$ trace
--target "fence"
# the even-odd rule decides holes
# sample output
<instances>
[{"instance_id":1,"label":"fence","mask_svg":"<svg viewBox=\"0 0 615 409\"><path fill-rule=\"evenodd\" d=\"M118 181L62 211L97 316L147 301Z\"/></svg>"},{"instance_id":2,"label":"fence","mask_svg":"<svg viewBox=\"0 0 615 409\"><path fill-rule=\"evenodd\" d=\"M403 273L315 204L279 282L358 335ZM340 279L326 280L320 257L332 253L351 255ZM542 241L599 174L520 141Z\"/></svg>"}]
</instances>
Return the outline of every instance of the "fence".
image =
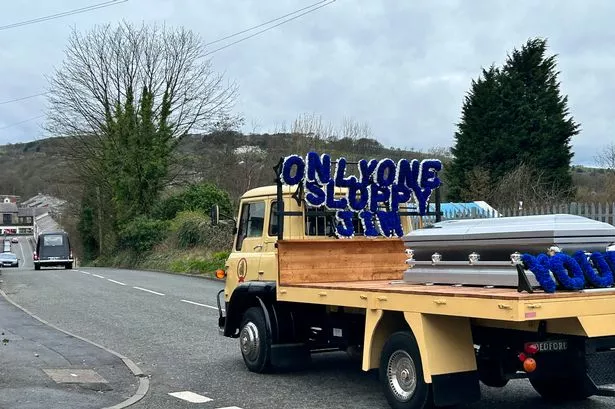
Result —
<instances>
[{"instance_id":1,"label":"fence","mask_svg":"<svg viewBox=\"0 0 615 409\"><path fill-rule=\"evenodd\" d=\"M574 202L570 203L550 206L542 206L522 208L505 208L498 211L492 210L470 209L466 211L453 211L443 212L441 220L468 219L472 219L534 215L559 214L569 214L582 216L615 225L615 202L611 203L581 203ZM414 217L412 218L413 229L422 225L430 224L435 222L435 216L423 216L422 218Z\"/></svg>"}]
</instances>

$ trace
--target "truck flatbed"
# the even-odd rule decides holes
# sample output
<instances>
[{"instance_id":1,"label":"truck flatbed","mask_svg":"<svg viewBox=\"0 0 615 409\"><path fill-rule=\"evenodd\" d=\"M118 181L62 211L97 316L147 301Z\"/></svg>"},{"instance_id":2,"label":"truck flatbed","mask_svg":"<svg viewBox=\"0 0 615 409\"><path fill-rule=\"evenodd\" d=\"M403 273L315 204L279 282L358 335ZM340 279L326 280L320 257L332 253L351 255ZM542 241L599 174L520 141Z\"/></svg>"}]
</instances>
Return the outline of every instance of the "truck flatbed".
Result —
<instances>
[{"instance_id":1,"label":"truck flatbed","mask_svg":"<svg viewBox=\"0 0 615 409\"><path fill-rule=\"evenodd\" d=\"M436 285L420 285L403 282L403 273L406 268L404 246L401 240L355 240L286 240L278 242L279 276L277 295L279 301L334 305L375 310L406 311L429 314L510 321L522 321L561 318L599 316L615 314L615 303L603 301L613 299L615 288L595 289L549 293L537 289L532 293L518 292L516 288L497 288L470 286ZM331 269L331 259L336 260L345 267Z\"/></svg>"}]
</instances>

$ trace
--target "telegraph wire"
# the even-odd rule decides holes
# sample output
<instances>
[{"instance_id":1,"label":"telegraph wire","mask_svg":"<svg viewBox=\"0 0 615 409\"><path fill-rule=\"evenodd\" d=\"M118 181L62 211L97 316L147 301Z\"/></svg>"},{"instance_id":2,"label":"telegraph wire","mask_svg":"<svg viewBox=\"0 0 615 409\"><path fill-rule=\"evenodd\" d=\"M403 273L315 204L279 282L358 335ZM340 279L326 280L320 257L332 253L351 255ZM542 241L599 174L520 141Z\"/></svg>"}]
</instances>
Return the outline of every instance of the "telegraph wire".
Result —
<instances>
[{"instance_id":1,"label":"telegraph wire","mask_svg":"<svg viewBox=\"0 0 615 409\"><path fill-rule=\"evenodd\" d=\"M23 26L33 24L40 22L51 20L63 17L86 12L111 6L123 3L129 0L110 0L105 2L100 3L89 6L79 8L66 11L37 18L0 26L0 31Z\"/></svg>"},{"instance_id":2,"label":"telegraph wire","mask_svg":"<svg viewBox=\"0 0 615 409\"><path fill-rule=\"evenodd\" d=\"M15 126L28 122L45 117L45 114L41 114L41 115L17 122L4 126L0 127L0 130L2 130Z\"/></svg>"},{"instance_id":3,"label":"telegraph wire","mask_svg":"<svg viewBox=\"0 0 615 409\"><path fill-rule=\"evenodd\" d=\"M46 95L50 92L48 91L46 92L44 92L27 96L22 97L4 101L0 102L0 105L2 105L20 101L28 99L33 98L40 96Z\"/></svg>"},{"instance_id":4,"label":"telegraph wire","mask_svg":"<svg viewBox=\"0 0 615 409\"><path fill-rule=\"evenodd\" d=\"M256 36L277 27L299 18L305 15L327 6L335 2L337 0L332 0L319 6L311 9L300 14L290 18L282 21L272 26L268 27L264 29L223 46L206 53L202 56L207 56L227 48Z\"/></svg>"},{"instance_id":5,"label":"telegraph wire","mask_svg":"<svg viewBox=\"0 0 615 409\"><path fill-rule=\"evenodd\" d=\"M274 19L261 23L255 26L250 27L241 31L234 33L218 39L214 41L210 42L204 44L206 47L237 36L253 30L264 26L290 16L311 8L321 3L324 3L330 0L321 0L303 8L294 11L278 17Z\"/></svg>"},{"instance_id":6,"label":"telegraph wire","mask_svg":"<svg viewBox=\"0 0 615 409\"><path fill-rule=\"evenodd\" d=\"M303 16L334 3L337 0L323 0L279 17L241 31L235 33L205 44L205 46L217 43L236 36L261 27L303 11L302 13L259 31L206 53L202 56L207 56L230 47L234 45L247 40L279 26L295 20ZM43 21L61 17L65 15L71 15L99 8L107 7L116 4L126 2L129 0L112 0L107 2L54 15L5 26L0 26L0 30L38 22L37 20ZM41 93L0 102L0 105L11 103L48 94L49 91ZM1 130L44 117L44 114L15 123L0 127Z\"/></svg>"}]
</instances>

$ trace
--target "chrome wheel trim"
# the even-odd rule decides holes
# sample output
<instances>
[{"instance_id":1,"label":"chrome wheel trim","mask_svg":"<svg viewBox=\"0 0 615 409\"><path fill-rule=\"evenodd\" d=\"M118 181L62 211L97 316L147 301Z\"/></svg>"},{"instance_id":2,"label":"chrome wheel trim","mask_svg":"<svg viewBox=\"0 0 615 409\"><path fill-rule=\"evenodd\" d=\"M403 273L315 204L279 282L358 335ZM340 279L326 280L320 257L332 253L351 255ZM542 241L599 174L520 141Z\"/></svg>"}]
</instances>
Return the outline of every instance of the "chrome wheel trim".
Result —
<instances>
[{"instance_id":1,"label":"chrome wheel trim","mask_svg":"<svg viewBox=\"0 0 615 409\"><path fill-rule=\"evenodd\" d=\"M247 322L244 326L241 331L239 338L240 342L240 346L242 354L250 361L254 361L257 359L260 352L260 339L258 329L256 325L252 322Z\"/></svg>"},{"instance_id":2,"label":"chrome wheel trim","mask_svg":"<svg viewBox=\"0 0 615 409\"><path fill-rule=\"evenodd\" d=\"M401 402L406 402L410 400L414 394L417 386L417 374L415 364L411 356L405 350L397 350L389 357L387 368L387 379L390 389L397 400Z\"/></svg>"}]
</instances>

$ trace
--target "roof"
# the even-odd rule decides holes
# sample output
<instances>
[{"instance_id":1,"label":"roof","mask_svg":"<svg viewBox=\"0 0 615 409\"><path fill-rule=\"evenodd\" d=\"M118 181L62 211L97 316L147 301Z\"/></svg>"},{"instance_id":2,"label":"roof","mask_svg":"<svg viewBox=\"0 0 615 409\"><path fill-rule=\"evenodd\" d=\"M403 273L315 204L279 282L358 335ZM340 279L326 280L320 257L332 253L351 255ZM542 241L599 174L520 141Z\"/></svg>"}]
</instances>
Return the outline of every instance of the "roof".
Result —
<instances>
[{"instance_id":1,"label":"roof","mask_svg":"<svg viewBox=\"0 0 615 409\"><path fill-rule=\"evenodd\" d=\"M247 198L269 196L275 196L277 193L277 185L270 185L256 188L246 191L242 196L242 198ZM295 193L297 186L284 185L282 188L283 194L287 194L286 195ZM347 188L336 187L336 193L345 193L347 190Z\"/></svg>"},{"instance_id":2,"label":"roof","mask_svg":"<svg viewBox=\"0 0 615 409\"><path fill-rule=\"evenodd\" d=\"M14 203L0 203L0 213L18 213L18 209L16 204Z\"/></svg>"},{"instance_id":3,"label":"roof","mask_svg":"<svg viewBox=\"0 0 615 409\"><path fill-rule=\"evenodd\" d=\"M493 208L484 201L475 201L473 202L445 202L441 203L440 207L441 211L445 214L467 214L476 213L480 214L487 213L492 214L496 216L500 214ZM430 202L429 209L431 212L435 211L435 204Z\"/></svg>"}]
</instances>

